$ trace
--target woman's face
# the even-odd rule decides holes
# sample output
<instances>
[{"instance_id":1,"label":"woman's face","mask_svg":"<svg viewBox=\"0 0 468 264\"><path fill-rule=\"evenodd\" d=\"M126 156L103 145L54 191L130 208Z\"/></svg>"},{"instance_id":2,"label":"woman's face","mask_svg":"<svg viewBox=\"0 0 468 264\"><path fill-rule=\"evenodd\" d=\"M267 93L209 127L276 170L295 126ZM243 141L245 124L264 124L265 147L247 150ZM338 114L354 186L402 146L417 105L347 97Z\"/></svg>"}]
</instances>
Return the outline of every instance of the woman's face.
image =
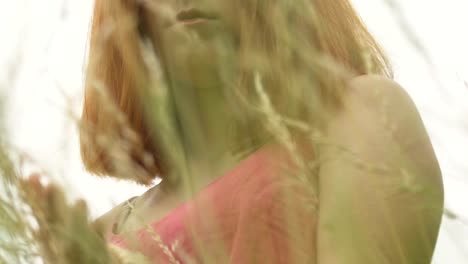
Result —
<instances>
[{"instance_id":1,"label":"woman's face","mask_svg":"<svg viewBox=\"0 0 468 264\"><path fill-rule=\"evenodd\" d=\"M165 61L171 80L183 86L189 85L201 88L208 86L212 86L219 82L219 70L226 68L230 68L228 64L233 62L233 58L229 58L235 51L233 34L230 34L226 22L221 14L221 9L209 3L214 1L175 1L170 5L164 1L160 2L160 12L166 12L162 16L160 35L164 51Z\"/></svg>"}]
</instances>

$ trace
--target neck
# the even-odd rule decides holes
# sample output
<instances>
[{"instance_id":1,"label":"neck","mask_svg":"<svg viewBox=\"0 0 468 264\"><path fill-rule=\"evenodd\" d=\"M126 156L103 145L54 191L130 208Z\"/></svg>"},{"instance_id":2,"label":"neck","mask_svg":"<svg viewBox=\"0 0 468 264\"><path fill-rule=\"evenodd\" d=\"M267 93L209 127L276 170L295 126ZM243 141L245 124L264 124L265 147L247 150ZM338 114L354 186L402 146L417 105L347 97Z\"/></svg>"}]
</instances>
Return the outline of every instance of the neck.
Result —
<instances>
[{"instance_id":1,"label":"neck","mask_svg":"<svg viewBox=\"0 0 468 264\"><path fill-rule=\"evenodd\" d=\"M197 156L193 156L188 162L188 174L185 181L182 181L185 186L181 186L186 190L193 193L196 193L205 186L212 182L223 175L228 171L236 166L240 161L238 158L233 155L228 151L220 152L216 155L215 152L210 153L213 155Z\"/></svg>"},{"instance_id":2,"label":"neck","mask_svg":"<svg viewBox=\"0 0 468 264\"><path fill-rule=\"evenodd\" d=\"M205 186L212 182L223 175L228 171L234 167L240 162L240 158L235 155L218 140L213 139L211 142L203 147L191 148L190 153L186 153L186 158L182 168L177 169L173 173L176 175L166 175L167 179L175 179L173 180L163 180L163 181L158 188L164 189L168 192L175 193L186 196L191 196L199 191Z\"/></svg>"}]
</instances>

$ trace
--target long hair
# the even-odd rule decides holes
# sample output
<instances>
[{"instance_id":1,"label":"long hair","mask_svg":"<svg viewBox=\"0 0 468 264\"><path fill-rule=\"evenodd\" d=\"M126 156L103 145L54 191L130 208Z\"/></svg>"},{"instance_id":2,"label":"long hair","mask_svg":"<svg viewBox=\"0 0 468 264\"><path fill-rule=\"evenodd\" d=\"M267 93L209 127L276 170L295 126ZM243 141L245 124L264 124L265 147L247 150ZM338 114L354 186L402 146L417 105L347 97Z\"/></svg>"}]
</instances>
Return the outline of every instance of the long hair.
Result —
<instances>
[{"instance_id":1,"label":"long hair","mask_svg":"<svg viewBox=\"0 0 468 264\"><path fill-rule=\"evenodd\" d=\"M341 98L346 92L346 80L358 75L377 74L393 77L387 58L369 32L348 0L301 0L292 2L280 0L260 1L219 1L202 1L215 5L235 43L239 74L236 84L224 88L239 120L236 131L245 131L236 139L243 138L244 144L247 133L254 141L256 131L266 131L263 112L240 106L247 104L255 105L267 96L269 102L281 116L318 127L326 120L327 114L340 107ZM80 133L82 159L87 170L98 175L108 175L121 178L130 178L141 183L148 183L158 174L161 178L172 169L166 151L161 146L162 140L157 138L158 128L151 124L150 112L145 107L144 97L154 69L149 69L141 43L149 41L162 65L162 74L167 75L164 57L171 53L170 45L162 44L160 29L164 23L164 11L151 1L121 0L95 0L94 13L92 21L88 63L86 72L84 105ZM221 62L218 68L223 72L231 69ZM263 94L259 94L258 85L261 81ZM232 145L241 145L240 139Z\"/></svg>"}]
</instances>

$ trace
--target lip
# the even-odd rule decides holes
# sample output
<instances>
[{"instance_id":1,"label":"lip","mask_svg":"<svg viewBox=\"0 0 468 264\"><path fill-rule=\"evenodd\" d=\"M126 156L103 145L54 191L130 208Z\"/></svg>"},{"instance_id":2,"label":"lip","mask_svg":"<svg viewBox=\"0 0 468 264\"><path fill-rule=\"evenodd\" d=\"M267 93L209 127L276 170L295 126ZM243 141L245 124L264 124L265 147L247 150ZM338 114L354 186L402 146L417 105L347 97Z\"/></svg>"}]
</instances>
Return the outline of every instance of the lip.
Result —
<instances>
[{"instance_id":1,"label":"lip","mask_svg":"<svg viewBox=\"0 0 468 264\"><path fill-rule=\"evenodd\" d=\"M190 9L186 9L182 10L176 14L176 19L177 23L180 23L186 25L193 25L203 23L205 23L211 20L216 20L217 18L218 17L214 14L209 12L202 11L198 9L194 8L188 8Z\"/></svg>"},{"instance_id":2,"label":"lip","mask_svg":"<svg viewBox=\"0 0 468 264\"><path fill-rule=\"evenodd\" d=\"M199 24L205 23L209 21L209 19L201 18L194 18L196 19L183 20L176 22L183 25L188 26Z\"/></svg>"}]
</instances>

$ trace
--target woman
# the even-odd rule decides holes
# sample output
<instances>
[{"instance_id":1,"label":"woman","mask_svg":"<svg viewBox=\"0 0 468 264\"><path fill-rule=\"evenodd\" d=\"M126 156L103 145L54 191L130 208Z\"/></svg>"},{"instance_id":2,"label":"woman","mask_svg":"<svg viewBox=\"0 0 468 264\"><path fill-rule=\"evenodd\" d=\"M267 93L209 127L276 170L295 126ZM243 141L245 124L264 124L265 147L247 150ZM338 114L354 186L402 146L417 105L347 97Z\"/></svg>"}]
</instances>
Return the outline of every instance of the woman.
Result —
<instances>
[{"instance_id":1,"label":"woman","mask_svg":"<svg viewBox=\"0 0 468 264\"><path fill-rule=\"evenodd\" d=\"M90 172L149 184L158 177L161 183L116 208L96 221L106 227L108 240L114 245L140 252L156 263L430 263L439 228L443 205L443 192L440 169L425 129L414 104L402 88L391 79L391 70L384 55L347 0L315 0L227 1L165 1L96 0L92 29L81 132L81 147L84 164Z\"/></svg>"}]
</instances>

